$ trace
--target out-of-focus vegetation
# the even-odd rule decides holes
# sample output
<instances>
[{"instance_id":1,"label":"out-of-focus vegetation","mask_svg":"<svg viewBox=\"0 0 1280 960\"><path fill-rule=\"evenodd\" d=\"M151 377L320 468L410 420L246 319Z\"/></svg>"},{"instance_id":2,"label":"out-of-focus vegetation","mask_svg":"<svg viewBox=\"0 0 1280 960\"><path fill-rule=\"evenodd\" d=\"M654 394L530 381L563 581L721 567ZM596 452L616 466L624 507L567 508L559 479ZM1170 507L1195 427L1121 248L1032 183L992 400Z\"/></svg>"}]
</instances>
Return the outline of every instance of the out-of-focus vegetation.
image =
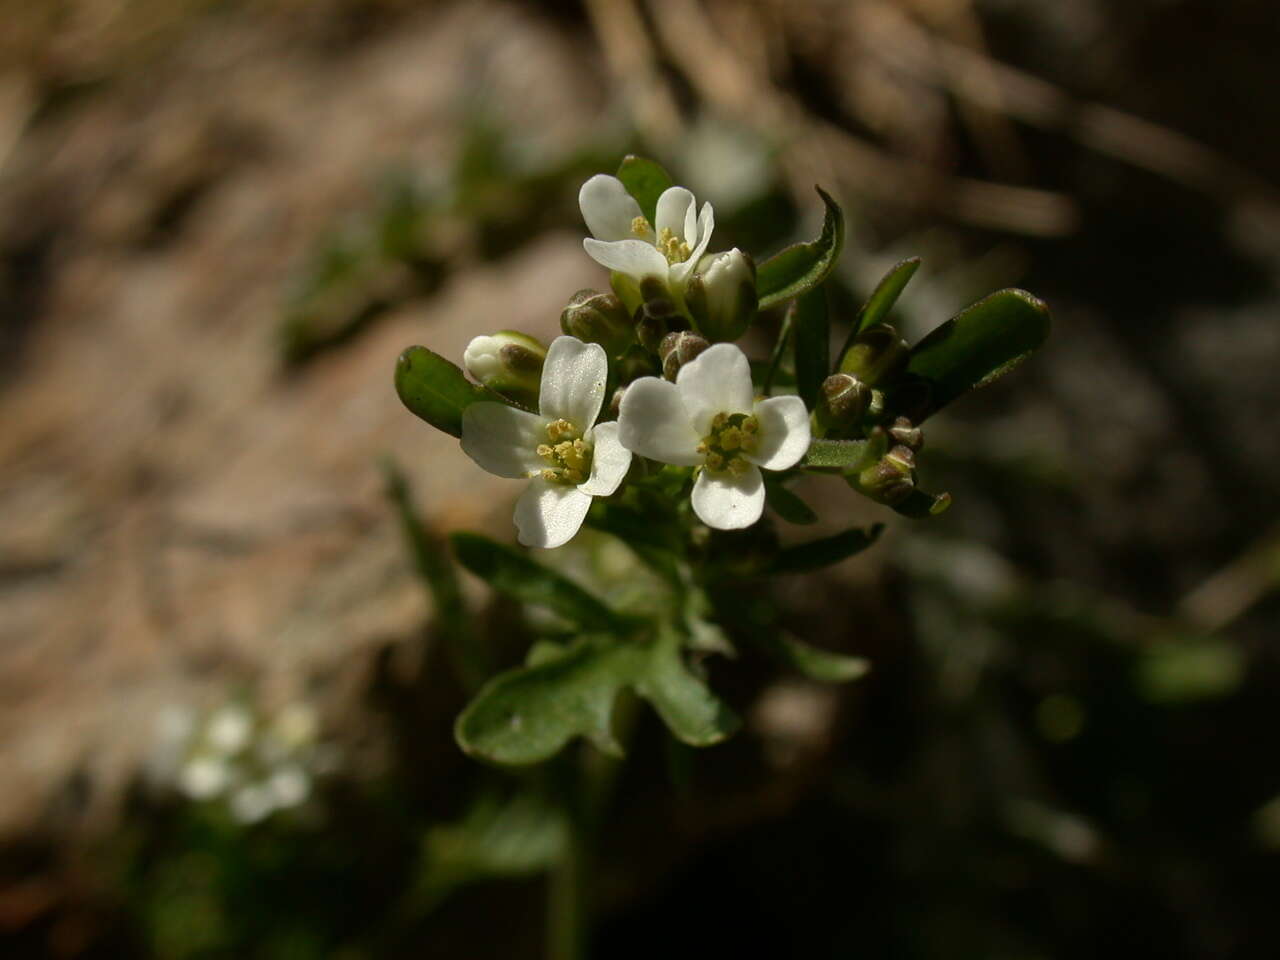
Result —
<instances>
[{"instance_id":1,"label":"out-of-focus vegetation","mask_svg":"<svg viewBox=\"0 0 1280 960\"><path fill-rule=\"evenodd\" d=\"M951 491L955 506L924 526L884 511L890 531L854 570L786 579L746 596L717 597L745 647L762 632L868 658L868 675L836 693L793 676L780 683L748 658L705 662L747 723L742 736L708 753L666 747L660 723L625 701L616 720L633 726L627 763L598 758L597 957L740 953L788 956L1270 958L1280 952L1272 901L1280 883L1280 769L1269 734L1277 716L1280 453L1273 418L1280 296L1280 101L1272 96L1280 19L1264 0L1053 4L1014 0L811 3L590 2L533 4L532 15L598 64L610 105L596 138L526 153L479 103L458 148L429 169L369 170L370 202L299 253L293 283L280 291L275 362L294 370L361 337L391 307L437 293L453 272L506 256L549 230L581 231L574 196L581 180L641 146L717 207L717 241L773 251L806 232L798 217L815 178L839 189L851 222L832 317L847 326L886 266L917 253L924 263L893 317L913 341L988 288L1017 282L1049 301L1058 326L1041 356L987 394L966 398L929 432L930 489ZM472 764L455 748L450 726L485 665L513 663L557 626L543 612L465 597L430 513L394 471L386 509L404 522L404 564L419 570L438 615L409 641L411 670L385 656L354 715L327 715L313 737L336 751L307 774L307 791L241 801L172 765L141 772L113 829L85 839L38 825L0 850L0 936L7 956L344 958L537 956L547 871L565 852L559 767L519 776ZM410 4L18 4L17 67L4 84L21 120L0 129L0 159L27 127L100 96L183 31L215 29L219 17L301 18L319 52L396 31ZM10 371L40 302L27 270L55 241L6 223L3 247ZM553 562L587 589L647 602L629 549L602 535L561 551ZM372 743L379 763L344 765L342 747ZM272 782L257 761L239 787ZM254 712L251 690L227 693ZM477 317L477 333L505 324Z\"/></svg>"}]
</instances>

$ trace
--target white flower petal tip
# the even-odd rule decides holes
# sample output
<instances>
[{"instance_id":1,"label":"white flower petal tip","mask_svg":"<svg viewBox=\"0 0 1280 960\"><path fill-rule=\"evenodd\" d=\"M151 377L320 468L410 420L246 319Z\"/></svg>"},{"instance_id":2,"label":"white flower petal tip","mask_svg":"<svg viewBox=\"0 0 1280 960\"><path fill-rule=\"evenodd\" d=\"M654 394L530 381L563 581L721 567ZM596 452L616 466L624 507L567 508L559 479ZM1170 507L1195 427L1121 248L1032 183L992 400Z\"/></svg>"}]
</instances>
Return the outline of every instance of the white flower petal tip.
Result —
<instances>
[{"instance_id":1,"label":"white flower petal tip","mask_svg":"<svg viewBox=\"0 0 1280 960\"><path fill-rule=\"evenodd\" d=\"M529 479L530 483L517 503L514 517L519 542L527 546L548 548L563 545L578 532L594 496L611 496L624 480L633 456L618 440L619 426L615 423L595 424L603 402L608 370L607 356L601 345L585 343L571 336L560 336L548 348L539 386L540 411L537 415L501 403L482 401L470 404L463 412L461 446L480 467L500 477Z\"/></svg>"},{"instance_id":2,"label":"white flower petal tip","mask_svg":"<svg viewBox=\"0 0 1280 960\"><path fill-rule=\"evenodd\" d=\"M695 483L691 499L693 510L702 522L713 528L724 530L744 529L757 522L762 515L765 501L765 490L761 471L754 465L740 475L703 470Z\"/></svg>"},{"instance_id":3,"label":"white flower petal tip","mask_svg":"<svg viewBox=\"0 0 1280 960\"><path fill-rule=\"evenodd\" d=\"M811 433L809 413L802 400L795 396L782 396L763 400L756 404L754 414L759 424L760 441L755 454L744 454L748 460L765 469L776 471L787 470L800 462L808 451L811 441Z\"/></svg>"},{"instance_id":4,"label":"white flower petal tip","mask_svg":"<svg viewBox=\"0 0 1280 960\"><path fill-rule=\"evenodd\" d=\"M694 429L701 435L708 433L712 419L718 413L751 413L753 404L754 393L748 360L740 348L728 343L720 343L708 348L692 361L681 368L677 376L676 385L682 401L692 418Z\"/></svg>"},{"instance_id":5,"label":"white flower petal tip","mask_svg":"<svg viewBox=\"0 0 1280 960\"><path fill-rule=\"evenodd\" d=\"M699 214L694 195L684 187L671 186L658 197L654 223L650 223L619 179L603 174L591 177L580 189L579 206L592 237L584 240L584 250L605 268L628 275L637 282L656 277L676 293L680 294L708 245L714 226L714 217L710 203L704 203Z\"/></svg>"}]
</instances>

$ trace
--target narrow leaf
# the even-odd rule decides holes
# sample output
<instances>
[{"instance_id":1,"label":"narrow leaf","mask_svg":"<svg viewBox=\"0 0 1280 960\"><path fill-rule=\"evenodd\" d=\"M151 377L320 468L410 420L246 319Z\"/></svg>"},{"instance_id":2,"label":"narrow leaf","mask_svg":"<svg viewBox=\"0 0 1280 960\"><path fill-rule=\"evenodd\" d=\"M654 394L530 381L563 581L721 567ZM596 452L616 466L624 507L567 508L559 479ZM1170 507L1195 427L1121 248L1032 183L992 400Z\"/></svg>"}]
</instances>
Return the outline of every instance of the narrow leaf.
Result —
<instances>
[{"instance_id":1,"label":"narrow leaf","mask_svg":"<svg viewBox=\"0 0 1280 960\"><path fill-rule=\"evenodd\" d=\"M822 230L817 240L796 244L781 251L761 264L757 272L757 291L760 309L768 309L804 293L822 283L836 262L843 247L845 228L842 210L822 188L816 187L827 209Z\"/></svg>"},{"instance_id":2,"label":"narrow leaf","mask_svg":"<svg viewBox=\"0 0 1280 960\"><path fill-rule=\"evenodd\" d=\"M477 534L458 531L451 538L455 554L466 568L490 584L493 588L522 602L547 608L582 628L612 632L619 628L621 619L596 598L562 575L531 560L522 553Z\"/></svg>"},{"instance_id":3,"label":"narrow leaf","mask_svg":"<svg viewBox=\"0 0 1280 960\"><path fill-rule=\"evenodd\" d=\"M765 484L766 500L771 509L789 523L800 525L812 524L818 519L816 513L799 497L776 480L766 474Z\"/></svg>"},{"instance_id":4,"label":"narrow leaf","mask_svg":"<svg viewBox=\"0 0 1280 960\"><path fill-rule=\"evenodd\" d=\"M883 524L876 524L867 530L854 528L832 536L812 541L782 550L775 560L773 567L774 573L799 573L812 571L837 563L866 549L876 541L883 529Z\"/></svg>"},{"instance_id":5,"label":"narrow leaf","mask_svg":"<svg viewBox=\"0 0 1280 960\"><path fill-rule=\"evenodd\" d=\"M414 414L439 429L456 437L460 437L462 412L470 403L487 398L486 393L467 379L459 367L421 345L406 348L397 361L395 375L396 391L405 406Z\"/></svg>"},{"instance_id":6,"label":"narrow leaf","mask_svg":"<svg viewBox=\"0 0 1280 960\"><path fill-rule=\"evenodd\" d=\"M869 661L865 658L836 653L818 648L776 631L769 631L760 633L760 638L765 644L769 652L779 661L809 678L823 682L845 682L860 678L870 669Z\"/></svg>"},{"instance_id":7,"label":"narrow leaf","mask_svg":"<svg viewBox=\"0 0 1280 960\"><path fill-rule=\"evenodd\" d=\"M933 331L913 348L906 372L928 382L930 389L929 405L925 413L929 416L972 388L986 385L1014 368L1042 344L1048 336L1050 325L1049 313L1045 304L1027 292L1016 289L1006 289L992 294L962 312Z\"/></svg>"},{"instance_id":8,"label":"narrow leaf","mask_svg":"<svg viewBox=\"0 0 1280 960\"><path fill-rule=\"evenodd\" d=\"M637 201L643 213L651 224L656 224L656 203L661 194L673 185L672 178L662 166L653 160L629 154L622 161L616 175L629 192Z\"/></svg>"},{"instance_id":9,"label":"narrow leaf","mask_svg":"<svg viewBox=\"0 0 1280 960\"><path fill-rule=\"evenodd\" d=\"M815 408L818 402L822 383L829 373L830 363L829 323L826 294L822 287L815 287L798 298L791 307L794 312L795 367L799 394L809 409Z\"/></svg>"},{"instance_id":10,"label":"narrow leaf","mask_svg":"<svg viewBox=\"0 0 1280 960\"><path fill-rule=\"evenodd\" d=\"M919 257L913 257L901 261L893 266L879 282L871 295L861 309L854 325L854 334L869 327L885 318L920 265L921 261Z\"/></svg>"}]
</instances>

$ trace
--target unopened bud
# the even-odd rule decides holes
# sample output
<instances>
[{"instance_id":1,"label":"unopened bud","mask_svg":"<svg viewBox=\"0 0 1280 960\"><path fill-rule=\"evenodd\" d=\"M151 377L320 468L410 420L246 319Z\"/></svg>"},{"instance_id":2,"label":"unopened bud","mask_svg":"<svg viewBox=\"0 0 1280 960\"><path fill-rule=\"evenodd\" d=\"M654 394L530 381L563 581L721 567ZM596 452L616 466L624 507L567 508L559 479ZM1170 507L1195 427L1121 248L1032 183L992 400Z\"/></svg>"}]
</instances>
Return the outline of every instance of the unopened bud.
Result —
<instances>
[{"instance_id":1,"label":"unopened bud","mask_svg":"<svg viewBox=\"0 0 1280 960\"><path fill-rule=\"evenodd\" d=\"M900 445L894 447L874 465L862 471L857 478L857 486L864 494L877 501L891 506L901 502L909 496L914 488L914 456L910 448Z\"/></svg>"},{"instance_id":2,"label":"unopened bud","mask_svg":"<svg viewBox=\"0 0 1280 960\"><path fill-rule=\"evenodd\" d=\"M616 388L612 395L609 407L610 414L613 419L617 419L620 415L620 406L628 385L623 385Z\"/></svg>"},{"instance_id":3,"label":"unopened bud","mask_svg":"<svg viewBox=\"0 0 1280 960\"><path fill-rule=\"evenodd\" d=\"M640 291L639 283L630 275L617 271L612 271L610 275L610 287L629 313L632 316L643 302L644 298Z\"/></svg>"},{"instance_id":4,"label":"unopened bud","mask_svg":"<svg viewBox=\"0 0 1280 960\"><path fill-rule=\"evenodd\" d=\"M695 358L710 346L707 340L692 331L676 331L666 335L659 344L658 354L662 362L663 377L674 382L680 368Z\"/></svg>"},{"instance_id":5,"label":"unopened bud","mask_svg":"<svg viewBox=\"0 0 1280 960\"><path fill-rule=\"evenodd\" d=\"M874 386L901 371L909 360L910 348L893 327L886 324L875 324L859 334L841 359L839 371L851 374L868 384Z\"/></svg>"},{"instance_id":6,"label":"unopened bud","mask_svg":"<svg viewBox=\"0 0 1280 960\"><path fill-rule=\"evenodd\" d=\"M913 424L905 415L896 418L888 433L896 442L914 451L919 451L923 445L923 434L921 429Z\"/></svg>"},{"instance_id":7,"label":"unopened bud","mask_svg":"<svg viewBox=\"0 0 1280 960\"><path fill-rule=\"evenodd\" d=\"M704 257L686 287L685 300L696 329L711 341L732 341L740 337L749 327L757 312L756 269L751 256L735 248L729 251Z\"/></svg>"},{"instance_id":8,"label":"unopened bud","mask_svg":"<svg viewBox=\"0 0 1280 960\"><path fill-rule=\"evenodd\" d=\"M560 322L563 332L585 342L602 344L609 356L615 356L623 352L635 339L631 313L623 304L619 297L612 293L602 293L591 290L582 290L575 293L562 313Z\"/></svg>"},{"instance_id":9,"label":"unopened bud","mask_svg":"<svg viewBox=\"0 0 1280 960\"><path fill-rule=\"evenodd\" d=\"M687 326L684 319L671 301L665 298L653 298L645 301L636 312L634 319L634 328L636 337L644 348L651 353L657 353L663 338L669 333Z\"/></svg>"},{"instance_id":10,"label":"unopened bud","mask_svg":"<svg viewBox=\"0 0 1280 960\"><path fill-rule=\"evenodd\" d=\"M857 425L866 411L871 399L871 389L851 374L837 373L824 380L821 386L821 397L814 413L819 436L842 432Z\"/></svg>"},{"instance_id":11,"label":"unopened bud","mask_svg":"<svg viewBox=\"0 0 1280 960\"><path fill-rule=\"evenodd\" d=\"M536 338L514 331L499 331L493 335L475 337L464 351L464 365L473 378L490 389L520 403L531 404L538 396L542 370L547 350Z\"/></svg>"}]
</instances>

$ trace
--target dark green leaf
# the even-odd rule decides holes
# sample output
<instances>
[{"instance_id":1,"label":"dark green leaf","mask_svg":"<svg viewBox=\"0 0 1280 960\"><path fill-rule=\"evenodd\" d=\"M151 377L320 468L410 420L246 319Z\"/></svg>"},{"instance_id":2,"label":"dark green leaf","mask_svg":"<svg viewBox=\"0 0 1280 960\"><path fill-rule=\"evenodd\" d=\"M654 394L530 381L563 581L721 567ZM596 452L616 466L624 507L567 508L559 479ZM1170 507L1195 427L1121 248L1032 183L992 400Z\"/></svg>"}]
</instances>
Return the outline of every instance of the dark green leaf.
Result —
<instances>
[{"instance_id":1,"label":"dark green leaf","mask_svg":"<svg viewBox=\"0 0 1280 960\"><path fill-rule=\"evenodd\" d=\"M891 268L879 282L871 295L861 309L854 325L854 334L869 327L885 318L920 265L921 261L919 257L913 257L901 261Z\"/></svg>"},{"instance_id":2,"label":"dark green leaf","mask_svg":"<svg viewBox=\"0 0 1280 960\"><path fill-rule=\"evenodd\" d=\"M784 664L812 679L824 682L847 682L863 676L871 666L865 658L846 655L820 649L776 631L761 632L760 637L771 654Z\"/></svg>"},{"instance_id":3,"label":"dark green leaf","mask_svg":"<svg viewBox=\"0 0 1280 960\"><path fill-rule=\"evenodd\" d=\"M791 308L794 312L795 366L799 394L809 409L815 408L819 399L822 384L830 371L829 323L826 294L822 287L815 287L798 298Z\"/></svg>"},{"instance_id":4,"label":"dark green leaf","mask_svg":"<svg viewBox=\"0 0 1280 960\"><path fill-rule=\"evenodd\" d=\"M866 465L882 453L883 442L879 444L867 439L855 440L839 440L813 439L802 466L809 467L858 469Z\"/></svg>"},{"instance_id":5,"label":"dark green leaf","mask_svg":"<svg viewBox=\"0 0 1280 960\"><path fill-rule=\"evenodd\" d=\"M446 643L464 686L473 691L479 687L490 672L484 649L477 644L459 582L458 574L447 543L427 527L414 507L405 476L393 460L388 457L383 463L388 495L398 513L403 534L419 576L428 590L432 602L434 624Z\"/></svg>"},{"instance_id":6,"label":"dark green leaf","mask_svg":"<svg viewBox=\"0 0 1280 960\"><path fill-rule=\"evenodd\" d=\"M927 415L937 411L968 390L985 385L1014 368L1046 340L1050 327L1049 313L1045 304L1027 292L1016 289L1006 289L992 294L968 308L933 331L913 348L906 372L928 382L931 390Z\"/></svg>"},{"instance_id":7,"label":"dark green leaf","mask_svg":"<svg viewBox=\"0 0 1280 960\"><path fill-rule=\"evenodd\" d=\"M487 582L495 589L525 603L546 608L586 630L617 631L621 626L621 618L610 610L599 600L565 577L531 560L523 553L477 534L461 532L452 535L451 539L456 556L463 566Z\"/></svg>"},{"instance_id":8,"label":"dark green leaf","mask_svg":"<svg viewBox=\"0 0 1280 960\"><path fill-rule=\"evenodd\" d=\"M613 704L620 690L630 688L652 704L676 737L693 746L709 746L726 738L737 726L737 717L682 663L680 633L668 628L655 637L612 643L597 638L583 640L559 658L502 674L485 686L458 719L454 732L459 744L468 753L501 764L531 764L550 758L575 736L585 736L605 753L622 753L610 727Z\"/></svg>"},{"instance_id":9,"label":"dark green leaf","mask_svg":"<svg viewBox=\"0 0 1280 960\"><path fill-rule=\"evenodd\" d=\"M395 386L400 399L411 412L437 428L456 437L461 437L462 412L470 403L484 399L496 399L466 379L460 368L421 345L406 348L397 361L395 376Z\"/></svg>"},{"instance_id":10,"label":"dark green leaf","mask_svg":"<svg viewBox=\"0 0 1280 960\"><path fill-rule=\"evenodd\" d=\"M643 213L651 224L656 224L656 203L661 194L673 185L671 177L663 167L653 160L629 154L623 160L618 169L617 176L629 192L637 201Z\"/></svg>"},{"instance_id":11,"label":"dark green leaf","mask_svg":"<svg viewBox=\"0 0 1280 960\"><path fill-rule=\"evenodd\" d=\"M843 246L845 229L842 211L832 198L818 186L817 190L827 208L820 236L814 241L796 244L781 251L761 264L757 272L757 289L760 310L767 309L807 292L822 283L836 262Z\"/></svg>"},{"instance_id":12,"label":"dark green leaf","mask_svg":"<svg viewBox=\"0 0 1280 960\"><path fill-rule=\"evenodd\" d=\"M893 509L901 515L916 519L921 519L941 514L949 508L952 502L951 494L947 493L932 495L915 488L901 503L893 505Z\"/></svg>"},{"instance_id":13,"label":"dark green leaf","mask_svg":"<svg viewBox=\"0 0 1280 960\"><path fill-rule=\"evenodd\" d=\"M776 480L766 474L765 486L767 503L780 517L793 524L804 525L814 523L817 519L815 512L799 497Z\"/></svg>"},{"instance_id":14,"label":"dark green leaf","mask_svg":"<svg viewBox=\"0 0 1280 960\"><path fill-rule=\"evenodd\" d=\"M784 549L778 555L773 566L773 573L799 573L813 571L839 562L860 552L873 544L883 529L883 525L877 524L866 530L854 528L835 535Z\"/></svg>"}]
</instances>

